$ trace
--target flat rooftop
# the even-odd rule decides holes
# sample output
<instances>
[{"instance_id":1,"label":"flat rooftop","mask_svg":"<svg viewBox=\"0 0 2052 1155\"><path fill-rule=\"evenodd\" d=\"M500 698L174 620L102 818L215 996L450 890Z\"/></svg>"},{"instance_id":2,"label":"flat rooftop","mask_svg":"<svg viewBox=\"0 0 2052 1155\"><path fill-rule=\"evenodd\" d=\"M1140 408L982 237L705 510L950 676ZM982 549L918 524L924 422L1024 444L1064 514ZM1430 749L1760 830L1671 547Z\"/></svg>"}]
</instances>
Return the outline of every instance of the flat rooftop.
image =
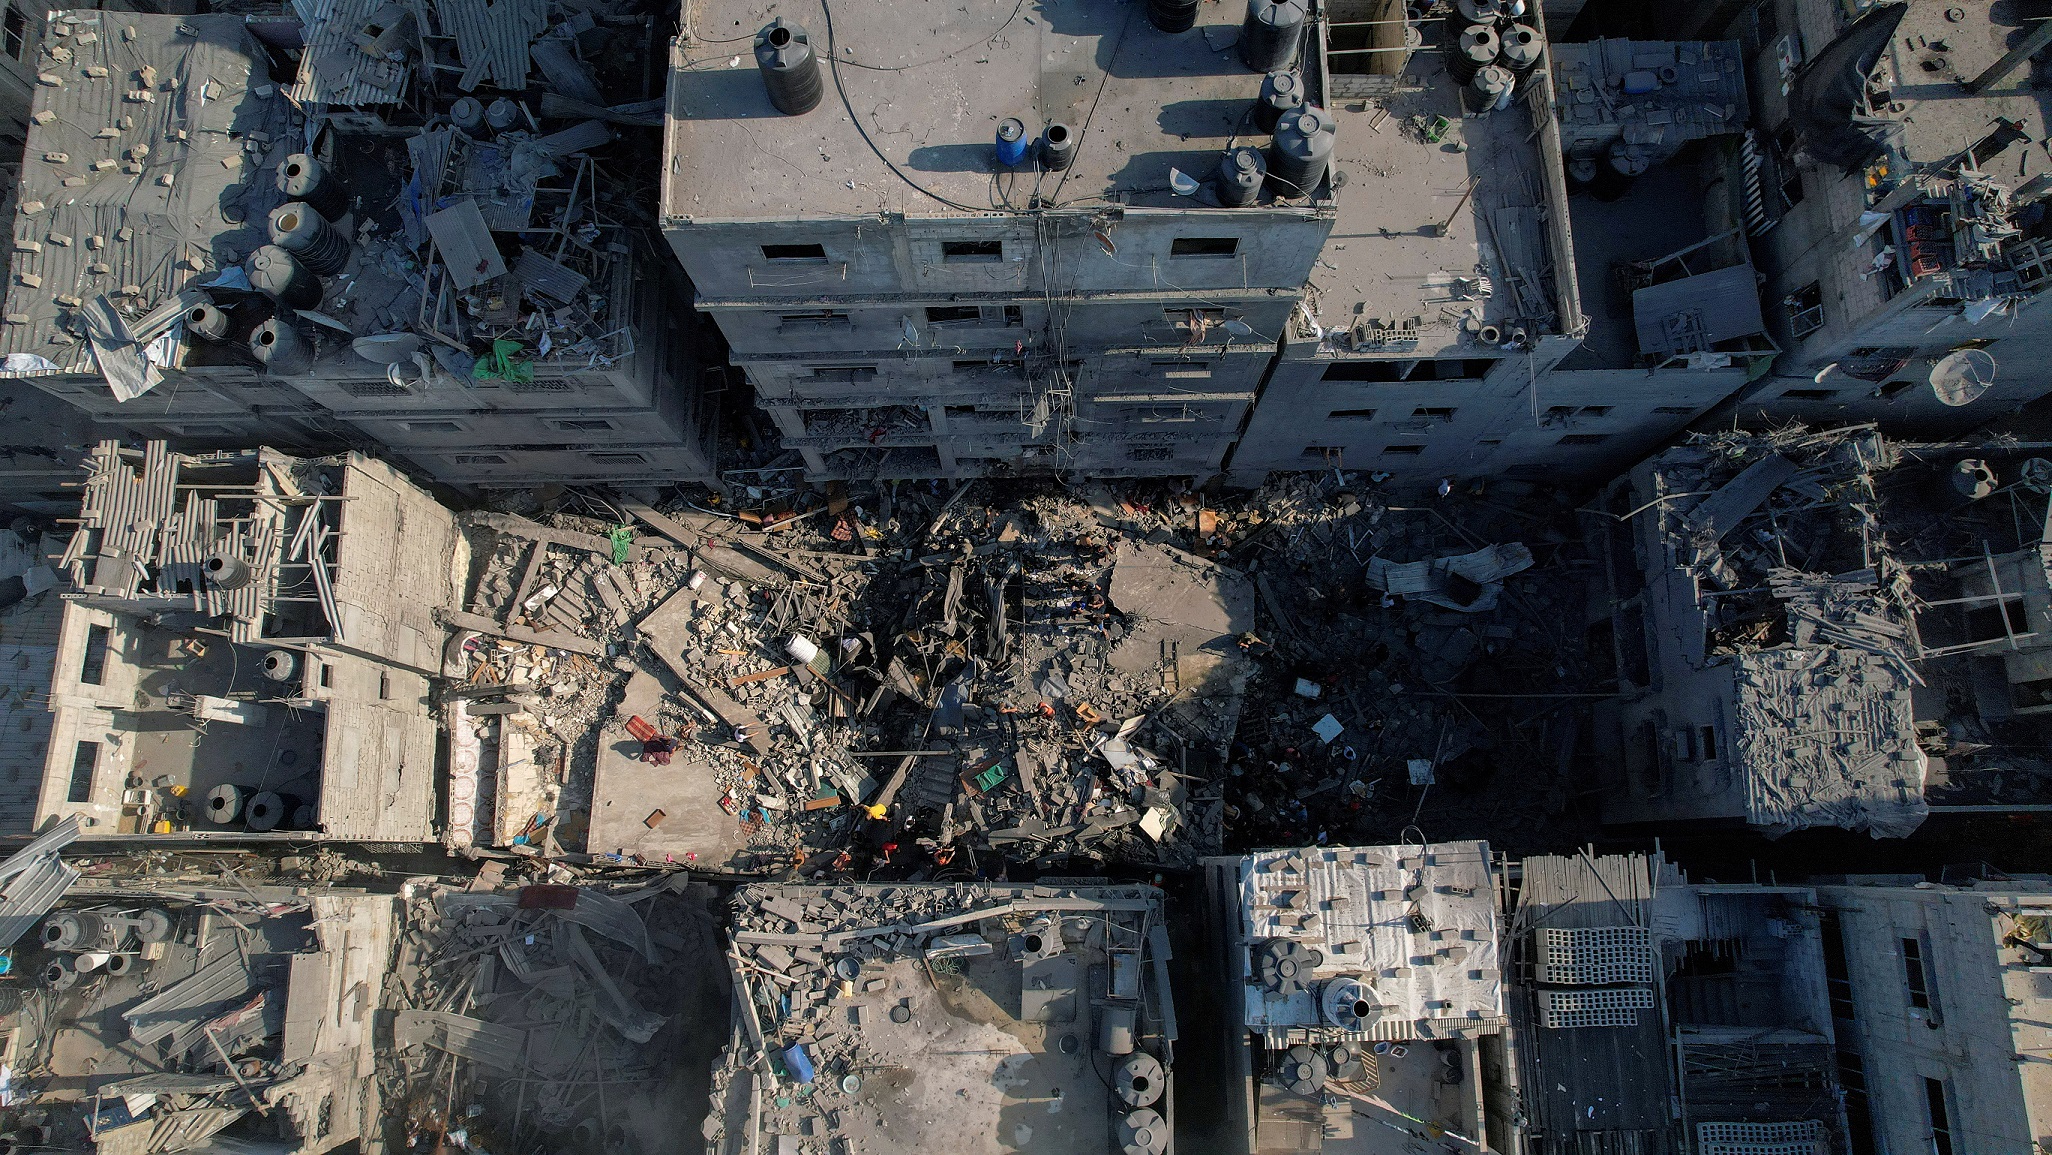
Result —
<instances>
[{"instance_id":1,"label":"flat rooftop","mask_svg":"<svg viewBox=\"0 0 2052 1155\"><path fill-rule=\"evenodd\" d=\"M2036 22L2024 15L2032 6L2007 4L1958 4L1948 0L1912 0L1875 73L1878 86L1887 89L1888 103L1876 111L1893 122L1901 154L1915 166L1946 161L1997 131L1997 118L2021 123L2027 138L2042 135L2042 127L2052 115L2052 94L2032 84L2033 66L2024 60L1980 96L1965 87L2025 39ZM2012 188L2052 170L2052 162L2040 148L2029 147L2004 151L2001 164L1989 171ZM1947 13L1964 12L1964 18L1954 23Z\"/></svg>"},{"instance_id":2,"label":"flat rooftop","mask_svg":"<svg viewBox=\"0 0 2052 1155\"><path fill-rule=\"evenodd\" d=\"M1521 84L1509 108L1464 119L1460 91L1435 46L1415 53L1391 90L1369 98L1335 98L1338 220L1309 279L1313 315L1340 349L1346 349L1350 332L1381 327L1417 334L1356 350L1435 356L1464 345L1479 357L1493 349L1464 338L1463 329L1487 324L1539 333L1560 331L1558 277L1546 245L1546 222L1565 218L1556 171L1550 177L1537 142L1526 86L1547 84L1543 71ZM1422 25L1432 44L1441 32L1436 21Z\"/></svg>"},{"instance_id":3,"label":"flat rooftop","mask_svg":"<svg viewBox=\"0 0 2052 1155\"><path fill-rule=\"evenodd\" d=\"M1235 50L1243 5L1203 4L1195 29L1167 35L1147 22L1144 0L1111 4L1081 0L970 0L944 5L902 0L833 10L832 45L841 67L821 70L825 91L818 108L789 118L773 109L753 55L753 34L776 16L802 27L822 60L830 44L823 0L688 0L671 64L666 152L671 172L664 215L706 221L869 216L884 212L931 216L1026 209L1034 204L1087 208L1108 203L1189 209L1195 202L1169 192L1171 167L1205 180L1230 143L1267 144L1243 115L1258 95L1262 77L1244 67ZM1064 174L996 165L994 133L1009 116L1022 119L1035 140L1048 123L1063 123L1078 135L1075 161ZM893 164L910 180L961 207L955 209L917 191L890 169ZM848 104L836 92L836 71Z\"/></svg>"}]
</instances>

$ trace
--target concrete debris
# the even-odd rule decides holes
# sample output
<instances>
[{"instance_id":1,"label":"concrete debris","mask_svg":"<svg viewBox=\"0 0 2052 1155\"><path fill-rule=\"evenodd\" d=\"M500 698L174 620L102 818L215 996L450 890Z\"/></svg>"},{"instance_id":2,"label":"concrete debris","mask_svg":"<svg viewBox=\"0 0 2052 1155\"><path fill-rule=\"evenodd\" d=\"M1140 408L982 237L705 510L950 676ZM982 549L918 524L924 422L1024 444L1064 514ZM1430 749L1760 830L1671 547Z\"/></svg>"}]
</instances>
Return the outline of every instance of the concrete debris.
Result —
<instances>
[{"instance_id":1,"label":"concrete debris","mask_svg":"<svg viewBox=\"0 0 2052 1155\"><path fill-rule=\"evenodd\" d=\"M808 1138L834 1150L976 1150L1034 1141L1065 1152L1102 1150L1103 1135L1141 1105L1167 1110L1175 1037L1160 893L1148 887L1047 884L1032 886L939 883L749 886L736 892L731 910L735 945L729 956L741 1021L714 1074L705 1134L710 1150L789 1149L788 1139ZM1144 1068L1138 1091L1087 1072ZM1052 1101L1062 1106L1052 1111L1028 1109Z\"/></svg>"}]
</instances>

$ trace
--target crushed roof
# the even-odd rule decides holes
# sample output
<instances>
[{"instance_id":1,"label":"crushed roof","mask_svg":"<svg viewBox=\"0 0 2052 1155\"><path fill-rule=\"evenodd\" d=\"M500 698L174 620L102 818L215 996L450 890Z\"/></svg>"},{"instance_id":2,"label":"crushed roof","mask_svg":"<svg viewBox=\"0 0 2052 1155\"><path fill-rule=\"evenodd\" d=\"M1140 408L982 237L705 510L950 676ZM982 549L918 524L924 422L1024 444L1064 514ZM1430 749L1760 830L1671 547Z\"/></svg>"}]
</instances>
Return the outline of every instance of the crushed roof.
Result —
<instances>
[{"instance_id":1,"label":"crushed roof","mask_svg":"<svg viewBox=\"0 0 2052 1155\"><path fill-rule=\"evenodd\" d=\"M282 200L272 176L272 158L291 151L292 112L262 71L263 53L238 16L81 12L53 13L35 60L39 75L24 160L0 353L34 355L49 363L27 365L28 371L96 372L84 334L81 307L103 293L131 320L165 303L188 285L236 263L263 241L268 211Z\"/></svg>"}]
</instances>

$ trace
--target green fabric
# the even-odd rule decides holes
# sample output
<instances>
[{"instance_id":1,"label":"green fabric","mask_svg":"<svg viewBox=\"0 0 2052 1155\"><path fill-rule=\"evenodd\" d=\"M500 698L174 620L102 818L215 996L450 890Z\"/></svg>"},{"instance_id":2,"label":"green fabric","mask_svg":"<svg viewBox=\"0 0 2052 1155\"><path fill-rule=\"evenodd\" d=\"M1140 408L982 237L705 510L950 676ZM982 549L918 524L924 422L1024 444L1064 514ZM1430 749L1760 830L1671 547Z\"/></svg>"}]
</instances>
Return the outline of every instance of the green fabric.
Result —
<instances>
[{"instance_id":1,"label":"green fabric","mask_svg":"<svg viewBox=\"0 0 2052 1155\"><path fill-rule=\"evenodd\" d=\"M524 350L520 342L507 339L494 340L491 352L476 361L473 372L474 379L501 379L514 382L532 382L534 373L532 361L516 356Z\"/></svg>"},{"instance_id":2,"label":"green fabric","mask_svg":"<svg viewBox=\"0 0 2052 1155\"><path fill-rule=\"evenodd\" d=\"M609 536L612 546L612 560L614 565L623 566L627 563L629 550L634 535L629 527L622 525L611 529Z\"/></svg>"}]
</instances>

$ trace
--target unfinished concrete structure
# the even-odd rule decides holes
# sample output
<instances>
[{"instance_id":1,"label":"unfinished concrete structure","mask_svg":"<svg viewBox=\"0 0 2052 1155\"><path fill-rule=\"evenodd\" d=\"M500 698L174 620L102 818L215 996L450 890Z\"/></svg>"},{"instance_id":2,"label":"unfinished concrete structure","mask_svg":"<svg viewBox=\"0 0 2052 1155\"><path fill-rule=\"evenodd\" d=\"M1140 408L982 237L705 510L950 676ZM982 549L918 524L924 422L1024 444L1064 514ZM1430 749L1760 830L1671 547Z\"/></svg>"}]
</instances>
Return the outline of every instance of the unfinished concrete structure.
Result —
<instances>
[{"instance_id":1,"label":"unfinished concrete structure","mask_svg":"<svg viewBox=\"0 0 2052 1155\"><path fill-rule=\"evenodd\" d=\"M1528 1150L1538 1155L1604 1150L1683 1155L1766 1150L1814 1155L1847 1149L1847 1123L1840 1102L1832 1018L1827 1006L1824 932L1815 891L1795 886L1694 884L1661 857L1584 853L1574 857L1531 857L1509 866L1514 885L1506 947L1519 980L1510 987Z\"/></svg>"},{"instance_id":2,"label":"unfinished concrete structure","mask_svg":"<svg viewBox=\"0 0 2052 1155\"><path fill-rule=\"evenodd\" d=\"M9 789L10 826L20 834L61 816L78 815L91 836L155 834L208 837L416 841L430 836L435 813L437 729L427 707L428 679L438 674L444 634L433 614L453 602L460 541L452 514L390 467L362 456L299 460L265 449L202 456L170 453L161 441L135 452L108 441L96 449L85 479L79 524L60 561L66 583L45 698L50 719L45 753Z\"/></svg>"},{"instance_id":3,"label":"unfinished concrete structure","mask_svg":"<svg viewBox=\"0 0 2052 1155\"><path fill-rule=\"evenodd\" d=\"M707 1150L718 1154L826 1149L903 1152L1160 1153L1173 1150L1176 1020L1168 976L1169 947L1160 892L1152 887L912 883L891 885L751 886L735 892L731 960L737 1008L734 1036L714 1077Z\"/></svg>"},{"instance_id":4,"label":"unfinished concrete structure","mask_svg":"<svg viewBox=\"0 0 2052 1155\"><path fill-rule=\"evenodd\" d=\"M647 110L605 107L626 69L596 77L577 54L610 50L615 32L584 19L549 31L543 45L549 92L529 87L530 44L547 26L540 3L505 16L526 33L490 44L465 2L449 0L423 28L407 13L369 53L355 39L382 19L363 4L324 9L306 28L295 84L270 82L268 50L241 16L60 15L32 50L49 81L37 87L1 342L5 373L65 399L100 420L190 443L386 444L435 478L464 487L586 481L649 482L705 477L709 466L692 316L671 306L683 293L673 261L617 216L605 154L622 125L647 119ZM467 116L483 75L504 93L489 128ZM154 223L169 215L187 223L175 233Z\"/></svg>"},{"instance_id":5,"label":"unfinished concrete structure","mask_svg":"<svg viewBox=\"0 0 2052 1155\"><path fill-rule=\"evenodd\" d=\"M1745 419L1872 420L1922 433L1964 429L2047 393L2052 310L2040 300L2048 279L2047 158L2036 142L2051 106L2032 57L2045 46L2044 31L2021 6L1918 0L1854 6L1826 0L1769 0L1757 5L1666 4L1662 20L1683 34L1744 38L1755 113L1753 132L1724 156L1725 168L1746 191L1744 219L1761 272L1770 331L1785 351L1772 374L1746 389L1737 411Z\"/></svg>"},{"instance_id":6,"label":"unfinished concrete structure","mask_svg":"<svg viewBox=\"0 0 2052 1155\"><path fill-rule=\"evenodd\" d=\"M1386 1126L1422 1139L1445 1132L1493 1150L1516 1150L1509 1065L1498 932L1496 874L1486 844L1473 841L1385 847L1315 847L1205 860L1206 909L1225 923L1214 938L1219 954L1206 961L1232 983L1223 1018L1238 1076L1228 1112L1230 1144L1250 1152L1313 1150L1371 1152L1387 1149Z\"/></svg>"},{"instance_id":7,"label":"unfinished concrete structure","mask_svg":"<svg viewBox=\"0 0 2052 1155\"><path fill-rule=\"evenodd\" d=\"M1986 881L1934 886L1918 876L1852 876L1817 886L1827 982L1853 1150L1927 1150L1955 1155L2038 1149L2052 1141L2052 1091L2043 1057L2052 1041L2047 1023L2044 969L2052 958L2052 892L2042 880Z\"/></svg>"},{"instance_id":8,"label":"unfinished concrete structure","mask_svg":"<svg viewBox=\"0 0 2052 1155\"><path fill-rule=\"evenodd\" d=\"M201 1149L316 1155L377 1137L383 1114L373 1067L372 1026L393 952L397 902L391 895L260 885L218 890L133 882L80 884L16 954L15 967L35 976L9 1044L13 1108L41 1111L41 1133L49 1145L121 1155Z\"/></svg>"},{"instance_id":9,"label":"unfinished concrete structure","mask_svg":"<svg viewBox=\"0 0 2052 1155\"><path fill-rule=\"evenodd\" d=\"M1335 216L1324 159L1296 170L1301 190L1249 156L1248 183L1224 189L1242 208L1220 204L1220 158L1230 145L1260 143L1247 121L1264 81L1232 52L1238 9L1197 30L1165 34L1133 5L1115 9L1063 0L913 17L894 8L830 20L818 2L777 9L783 24L764 31L755 54L789 52L794 76L830 83L821 107L779 118L752 57L709 45L764 26L768 10L744 0L700 0L686 5L671 69L663 205L664 229L764 406L812 479L959 476L1025 469L1109 475L1205 475L1216 471L1236 435ZM1313 149L1330 144L1330 102L1319 38L1295 24L1275 68L1295 72ZM992 130L1021 117L1016 165L999 161ZM961 108L931 111L936 91L968 93Z\"/></svg>"}]
</instances>

